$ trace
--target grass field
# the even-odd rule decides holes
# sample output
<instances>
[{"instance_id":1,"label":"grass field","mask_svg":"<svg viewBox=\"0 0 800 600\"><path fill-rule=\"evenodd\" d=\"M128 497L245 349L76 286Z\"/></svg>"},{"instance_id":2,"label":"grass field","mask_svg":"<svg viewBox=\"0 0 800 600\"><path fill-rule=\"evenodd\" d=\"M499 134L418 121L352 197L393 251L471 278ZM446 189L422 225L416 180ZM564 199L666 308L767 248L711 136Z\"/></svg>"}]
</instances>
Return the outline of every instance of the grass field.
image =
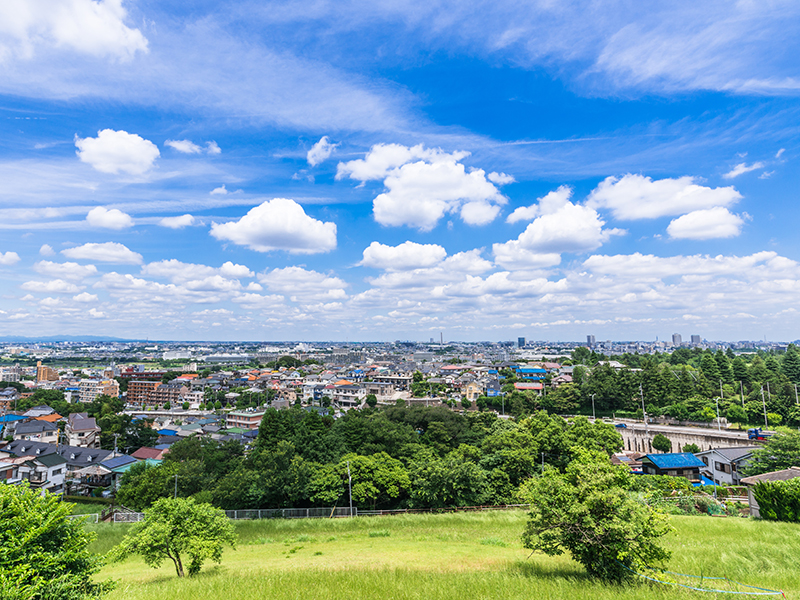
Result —
<instances>
[{"instance_id":1,"label":"grass field","mask_svg":"<svg viewBox=\"0 0 800 600\"><path fill-rule=\"evenodd\" d=\"M519 541L525 518L524 511L502 512L357 518L353 519L275 520L238 522L239 547L226 551L221 565L208 564L196 578L178 579L171 562L154 571L137 558L105 567L100 577L118 580L117 589L108 597L113 600L186 600L323 599L327 600L394 599L441 600L587 598L594 600L640 598L648 599L730 597L647 583L625 586L605 585L587 579L582 568L567 557L530 556ZM726 576L746 584L786 591L789 598L800 598L800 526L743 519L699 517L672 517L676 532L667 539L673 554L670 570L707 576ZM121 539L130 525L87 525L99 534L92 550L105 552Z\"/></svg>"}]
</instances>

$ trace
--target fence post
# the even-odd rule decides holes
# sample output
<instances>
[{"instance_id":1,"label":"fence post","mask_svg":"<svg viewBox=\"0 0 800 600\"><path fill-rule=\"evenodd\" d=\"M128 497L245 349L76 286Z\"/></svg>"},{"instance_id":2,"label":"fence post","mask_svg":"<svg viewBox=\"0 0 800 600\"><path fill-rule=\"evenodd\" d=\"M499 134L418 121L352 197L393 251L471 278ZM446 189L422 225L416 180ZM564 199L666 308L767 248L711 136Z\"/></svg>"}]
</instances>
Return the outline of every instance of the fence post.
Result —
<instances>
[{"instance_id":1,"label":"fence post","mask_svg":"<svg viewBox=\"0 0 800 600\"><path fill-rule=\"evenodd\" d=\"M309 518L310 516L310 509L306 509L306 518Z\"/></svg>"}]
</instances>

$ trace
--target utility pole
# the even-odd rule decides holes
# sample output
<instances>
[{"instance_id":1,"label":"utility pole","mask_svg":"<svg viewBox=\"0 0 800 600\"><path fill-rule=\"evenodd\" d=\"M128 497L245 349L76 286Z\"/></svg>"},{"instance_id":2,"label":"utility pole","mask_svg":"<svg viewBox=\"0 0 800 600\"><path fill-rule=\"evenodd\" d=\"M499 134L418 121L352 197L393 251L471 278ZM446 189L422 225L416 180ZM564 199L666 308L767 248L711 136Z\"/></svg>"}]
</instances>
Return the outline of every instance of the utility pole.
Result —
<instances>
[{"instance_id":1,"label":"utility pole","mask_svg":"<svg viewBox=\"0 0 800 600\"><path fill-rule=\"evenodd\" d=\"M719 408L719 401L717 398L716 402L717 420L718 427L718 431L721 431L720 417ZM723 393L722 381L720 378L720 398L724 398Z\"/></svg>"},{"instance_id":2,"label":"utility pole","mask_svg":"<svg viewBox=\"0 0 800 600\"><path fill-rule=\"evenodd\" d=\"M743 391L743 383L740 379L740 389L742 405L742 408L746 407L745 406Z\"/></svg>"},{"instance_id":3,"label":"utility pole","mask_svg":"<svg viewBox=\"0 0 800 600\"><path fill-rule=\"evenodd\" d=\"M177 486L178 476L176 473L175 477L174 492L174 497L176 500L177 496Z\"/></svg>"},{"instance_id":4,"label":"utility pole","mask_svg":"<svg viewBox=\"0 0 800 600\"><path fill-rule=\"evenodd\" d=\"M593 417L593 421L596 421L595 406L594 399L596 394L592 393L594 394L591 394L592 405Z\"/></svg>"},{"instance_id":5,"label":"utility pole","mask_svg":"<svg viewBox=\"0 0 800 600\"><path fill-rule=\"evenodd\" d=\"M349 491L349 501L350 513L350 517L353 517L352 493L352 481L349 462L347 460L348 483Z\"/></svg>"},{"instance_id":6,"label":"utility pole","mask_svg":"<svg viewBox=\"0 0 800 600\"><path fill-rule=\"evenodd\" d=\"M640 394L642 406L643 414L643 418L645 426L645 430L646 436L649 436L649 430L647 421L647 417L645 408L645 404L643 394L642 385L640 382Z\"/></svg>"},{"instance_id":7,"label":"utility pole","mask_svg":"<svg viewBox=\"0 0 800 600\"><path fill-rule=\"evenodd\" d=\"M768 429L768 424L767 411L764 396L764 394L763 385L760 389L761 393L763 408L764 415L765 429Z\"/></svg>"}]
</instances>

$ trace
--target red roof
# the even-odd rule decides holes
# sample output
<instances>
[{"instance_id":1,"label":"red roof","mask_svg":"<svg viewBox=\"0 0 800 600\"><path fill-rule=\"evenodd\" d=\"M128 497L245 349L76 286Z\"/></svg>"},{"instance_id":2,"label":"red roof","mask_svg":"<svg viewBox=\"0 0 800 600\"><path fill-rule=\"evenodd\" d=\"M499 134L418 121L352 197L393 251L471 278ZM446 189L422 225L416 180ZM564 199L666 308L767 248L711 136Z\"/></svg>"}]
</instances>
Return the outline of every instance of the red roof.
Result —
<instances>
[{"instance_id":1,"label":"red roof","mask_svg":"<svg viewBox=\"0 0 800 600\"><path fill-rule=\"evenodd\" d=\"M142 447L132 454L131 456L139 460L151 459L158 460L162 459L163 454L164 450L157 449L148 447Z\"/></svg>"}]
</instances>

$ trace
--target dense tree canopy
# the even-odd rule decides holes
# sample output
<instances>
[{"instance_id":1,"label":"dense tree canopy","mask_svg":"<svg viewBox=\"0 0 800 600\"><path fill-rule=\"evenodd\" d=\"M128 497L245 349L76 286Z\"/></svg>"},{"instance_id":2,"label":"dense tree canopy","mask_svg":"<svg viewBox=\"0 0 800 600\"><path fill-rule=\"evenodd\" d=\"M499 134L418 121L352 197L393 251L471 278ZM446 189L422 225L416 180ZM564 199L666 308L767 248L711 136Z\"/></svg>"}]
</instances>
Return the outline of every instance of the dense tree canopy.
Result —
<instances>
[{"instance_id":1,"label":"dense tree canopy","mask_svg":"<svg viewBox=\"0 0 800 600\"><path fill-rule=\"evenodd\" d=\"M25 486L0 485L0 597L4 600L89 600L99 598L112 588L111 582L97 582L92 579L102 565L101 558L86 549L93 538L78 520L68 518L72 504L62 502L58 496L47 494L43 496Z\"/></svg>"}]
</instances>

